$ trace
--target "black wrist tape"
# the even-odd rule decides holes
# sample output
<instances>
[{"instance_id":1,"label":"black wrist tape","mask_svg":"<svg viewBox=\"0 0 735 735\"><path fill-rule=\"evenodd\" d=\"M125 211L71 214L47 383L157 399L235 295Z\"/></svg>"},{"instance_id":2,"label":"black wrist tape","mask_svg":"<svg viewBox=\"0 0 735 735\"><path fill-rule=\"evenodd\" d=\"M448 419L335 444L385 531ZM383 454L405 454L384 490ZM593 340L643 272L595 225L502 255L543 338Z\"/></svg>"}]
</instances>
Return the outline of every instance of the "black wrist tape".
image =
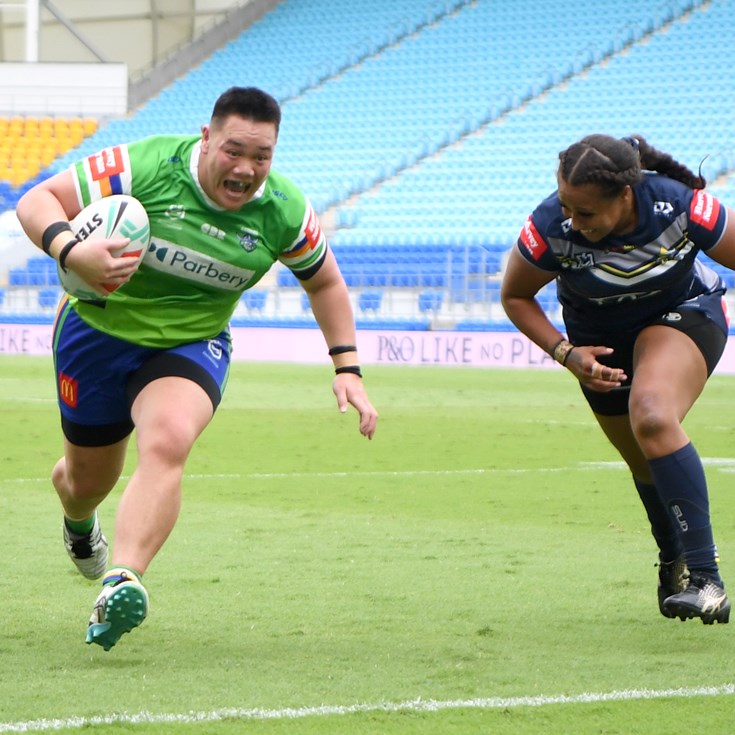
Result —
<instances>
[{"instance_id":1,"label":"black wrist tape","mask_svg":"<svg viewBox=\"0 0 735 735\"><path fill-rule=\"evenodd\" d=\"M79 239L74 238L65 245L60 252L58 260L59 266L65 271L67 270L66 265L66 259L71 249L79 243Z\"/></svg>"},{"instance_id":2,"label":"black wrist tape","mask_svg":"<svg viewBox=\"0 0 735 735\"><path fill-rule=\"evenodd\" d=\"M42 250L48 255L50 255L49 249L54 238L59 234L66 231L73 232L72 228L68 222L58 221L49 225L44 231L42 235Z\"/></svg>"},{"instance_id":3,"label":"black wrist tape","mask_svg":"<svg viewBox=\"0 0 735 735\"><path fill-rule=\"evenodd\" d=\"M337 375L345 373L350 373L362 378L362 374L360 366L356 365L349 366L345 366L339 367L335 369L335 374Z\"/></svg>"},{"instance_id":4,"label":"black wrist tape","mask_svg":"<svg viewBox=\"0 0 735 735\"><path fill-rule=\"evenodd\" d=\"M330 348L328 352L329 356L332 356L350 352L356 352L358 348L354 345L343 345L339 346L335 346Z\"/></svg>"}]
</instances>

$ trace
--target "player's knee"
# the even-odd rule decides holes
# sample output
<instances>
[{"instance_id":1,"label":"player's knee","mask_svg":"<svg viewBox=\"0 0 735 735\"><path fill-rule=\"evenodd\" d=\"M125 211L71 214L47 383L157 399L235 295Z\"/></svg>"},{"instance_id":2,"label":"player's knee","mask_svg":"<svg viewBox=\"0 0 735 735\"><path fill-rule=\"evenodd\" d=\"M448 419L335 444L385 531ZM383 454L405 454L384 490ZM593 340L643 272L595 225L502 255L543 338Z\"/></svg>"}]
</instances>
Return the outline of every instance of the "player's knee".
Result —
<instances>
[{"instance_id":1,"label":"player's knee","mask_svg":"<svg viewBox=\"0 0 735 735\"><path fill-rule=\"evenodd\" d=\"M106 472L100 475L93 472L77 473L68 471L63 478L54 478L55 485L64 489L69 498L79 501L86 500L94 500L99 503L105 498L114 486L118 478L109 476Z\"/></svg>"},{"instance_id":2,"label":"player's knee","mask_svg":"<svg viewBox=\"0 0 735 735\"><path fill-rule=\"evenodd\" d=\"M630 420L633 433L639 442L658 437L672 427L676 422L665 402L654 396L648 395L635 399L631 398L629 409Z\"/></svg>"},{"instance_id":3,"label":"player's knee","mask_svg":"<svg viewBox=\"0 0 735 735\"><path fill-rule=\"evenodd\" d=\"M150 459L165 465L179 465L184 463L196 438L196 434L185 425L170 424L165 426L159 426L156 431L147 432L144 436L139 436L138 449L141 460Z\"/></svg>"}]
</instances>

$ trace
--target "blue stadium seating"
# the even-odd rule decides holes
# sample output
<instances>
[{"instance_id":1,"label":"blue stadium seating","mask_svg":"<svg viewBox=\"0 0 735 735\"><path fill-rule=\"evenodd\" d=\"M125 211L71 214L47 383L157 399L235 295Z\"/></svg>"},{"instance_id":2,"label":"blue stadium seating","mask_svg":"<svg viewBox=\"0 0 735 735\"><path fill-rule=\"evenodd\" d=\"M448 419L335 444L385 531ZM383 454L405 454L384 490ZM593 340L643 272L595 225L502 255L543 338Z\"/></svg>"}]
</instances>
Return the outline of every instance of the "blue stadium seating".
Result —
<instances>
[{"instance_id":1,"label":"blue stadium seating","mask_svg":"<svg viewBox=\"0 0 735 735\"><path fill-rule=\"evenodd\" d=\"M380 311L383 298L383 291L379 290L373 290L371 291L363 291L359 296L358 304L361 312L372 312L376 313Z\"/></svg>"},{"instance_id":2,"label":"blue stadium seating","mask_svg":"<svg viewBox=\"0 0 735 735\"><path fill-rule=\"evenodd\" d=\"M58 305L61 294L61 289L54 287L45 287L38 291L38 304L41 309L53 309Z\"/></svg>"},{"instance_id":3,"label":"blue stadium seating","mask_svg":"<svg viewBox=\"0 0 735 735\"><path fill-rule=\"evenodd\" d=\"M554 188L558 150L591 131L623 135L638 132L694 169L701 165L715 193L728 202L735 196L735 123L731 116L735 94L729 71L735 61L735 48L724 32L735 16L735 0L664 0L653 5L622 0L599 0L583 33L569 33L570 19L580 12L577 0L519 0L503 3L492 0L384 0L347 4L340 0L286 0L238 37L127 118L108 122L78 148L55 162L45 174L60 171L80 156L110 144L158 132L196 132L208 118L216 95L230 84L256 84L274 93L283 105L283 120L275 167L296 180L329 224L330 239L349 286L355 290L402 289L435 294L442 307L497 304L497 274L529 211ZM25 284L40 288L59 285L54 268L45 258L46 267L30 263L9 273L9 286ZM248 317L265 323L265 296L242 297ZM279 48L279 64L249 64L270 46ZM275 287L287 289L299 286L291 272L279 267ZM540 296L548 309L558 309L552 287ZM430 314L429 298L417 296L419 314ZM14 195L0 185L0 208ZM372 312L363 320L376 323Z\"/></svg>"},{"instance_id":4,"label":"blue stadium seating","mask_svg":"<svg viewBox=\"0 0 735 735\"><path fill-rule=\"evenodd\" d=\"M241 301L247 310L261 312L264 310L266 303L268 294L267 290L252 289L244 292L241 297Z\"/></svg>"},{"instance_id":5,"label":"blue stadium seating","mask_svg":"<svg viewBox=\"0 0 735 735\"><path fill-rule=\"evenodd\" d=\"M418 302L418 308L421 313L432 312L436 312L441 308L444 296L444 292L440 290L426 290L419 293Z\"/></svg>"}]
</instances>

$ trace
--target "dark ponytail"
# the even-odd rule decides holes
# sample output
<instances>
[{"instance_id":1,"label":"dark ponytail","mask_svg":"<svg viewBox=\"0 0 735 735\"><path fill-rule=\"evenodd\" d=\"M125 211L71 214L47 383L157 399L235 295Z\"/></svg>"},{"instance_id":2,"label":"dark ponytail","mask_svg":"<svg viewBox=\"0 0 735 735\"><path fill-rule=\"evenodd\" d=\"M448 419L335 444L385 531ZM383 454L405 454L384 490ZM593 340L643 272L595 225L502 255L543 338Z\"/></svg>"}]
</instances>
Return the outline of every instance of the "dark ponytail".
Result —
<instances>
[{"instance_id":1,"label":"dark ponytail","mask_svg":"<svg viewBox=\"0 0 735 735\"><path fill-rule=\"evenodd\" d=\"M685 166L652 146L640 135L631 136L620 139L600 134L588 135L559 153L559 176L567 183L573 186L594 184L600 187L604 195L612 197L617 195L627 186L633 185L642 179L644 170L654 171L681 182L694 189L703 189L707 181L700 175L696 175Z\"/></svg>"},{"instance_id":2,"label":"dark ponytail","mask_svg":"<svg viewBox=\"0 0 735 735\"><path fill-rule=\"evenodd\" d=\"M656 172L683 183L693 189L704 189L706 185L706 179L699 174L694 174L689 168L677 161L670 155L659 150L648 144L646 140L639 136L634 137L638 142L641 164L644 169Z\"/></svg>"}]
</instances>

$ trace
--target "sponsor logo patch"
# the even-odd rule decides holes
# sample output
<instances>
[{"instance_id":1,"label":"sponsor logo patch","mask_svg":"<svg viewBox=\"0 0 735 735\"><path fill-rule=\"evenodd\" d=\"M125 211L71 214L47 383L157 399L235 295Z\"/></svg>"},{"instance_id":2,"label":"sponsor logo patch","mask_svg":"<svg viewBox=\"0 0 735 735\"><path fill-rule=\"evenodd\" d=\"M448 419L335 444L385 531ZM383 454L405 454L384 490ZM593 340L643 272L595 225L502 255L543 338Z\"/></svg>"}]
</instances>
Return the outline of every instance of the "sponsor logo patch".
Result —
<instances>
[{"instance_id":1,"label":"sponsor logo patch","mask_svg":"<svg viewBox=\"0 0 735 735\"><path fill-rule=\"evenodd\" d=\"M257 246L259 238L259 234L254 230L241 226L237 237L241 247L247 252L251 252L255 250Z\"/></svg>"},{"instance_id":2,"label":"sponsor logo patch","mask_svg":"<svg viewBox=\"0 0 735 735\"><path fill-rule=\"evenodd\" d=\"M717 222L720 209L720 204L718 200L710 194L702 190L695 190L690 207L690 220L695 223L709 230L713 230Z\"/></svg>"},{"instance_id":3,"label":"sponsor logo patch","mask_svg":"<svg viewBox=\"0 0 735 735\"><path fill-rule=\"evenodd\" d=\"M211 258L204 254L163 240L151 240L144 262L148 266L171 275L226 290L239 291L243 290L254 275L254 270L240 268L231 264Z\"/></svg>"},{"instance_id":4,"label":"sponsor logo patch","mask_svg":"<svg viewBox=\"0 0 735 735\"><path fill-rule=\"evenodd\" d=\"M322 237L321 230L317 216L313 209L310 209L307 223L305 229L305 235L310 248L315 248L319 243Z\"/></svg>"},{"instance_id":5,"label":"sponsor logo patch","mask_svg":"<svg viewBox=\"0 0 735 735\"><path fill-rule=\"evenodd\" d=\"M77 380L68 376L61 371L59 373L59 394L60 398L64 403L73 408L77 408L78 396L78 385Z\"/></svg>"},{"instance_id":6,"label":"sponsor logo patch","mask_svg":"<svg viewBox=\"0 0 735 735\"><path fill-rule=\"evenodd\" d=\"M105 149L93 155L88 158L91 176L94 181L98 181L112 176L121 174L124 170L124 164L122 154L120 147L116 147Z\"/></svg>"},{"instance_id":7,"label":"sponsor logo patch","mask_svg":"<svg viewBox=\"0 0 735 735\"><path fill-rule=\"evenodd\" d=\"M662 201L655 201L653 208L654 214L658 215L669 216L673 213L673 206L670 202Z\"/></svg>"},{"instance_id":8,"label":"sponsor logo patch","mask_svg":"<svg viewBox=\"0 0 735 735\"><path fill-rule=\"evenodd\" d=\"M180 204L173 204L169 205L164 214L165 217L169 219L175 219L184 220L186 212L184 205Z\"/></svg>"},{"instance_id":9,"label":"sponsor logo patch","mask_svg":"<svg viewBox=\"0 0 735 735\"><path fill-rule=\"evenodd\" d=\"M201 231L205 234L220 240L224 240L226 233L222 230L213 225L207 223L203 223L201 227Z\"/></svg>"},{"instance_id":10,"label":"sponsor logo patch","mask_svg":"<svg viewBox=\"0 0 735 735\"><path fill-rule=\"evenodd\" d=\"M538 232L529 216L520 234L520 241L525 248L534 260L538 260L548 248L548 246Z\"/></svg>"}]
</instances>

